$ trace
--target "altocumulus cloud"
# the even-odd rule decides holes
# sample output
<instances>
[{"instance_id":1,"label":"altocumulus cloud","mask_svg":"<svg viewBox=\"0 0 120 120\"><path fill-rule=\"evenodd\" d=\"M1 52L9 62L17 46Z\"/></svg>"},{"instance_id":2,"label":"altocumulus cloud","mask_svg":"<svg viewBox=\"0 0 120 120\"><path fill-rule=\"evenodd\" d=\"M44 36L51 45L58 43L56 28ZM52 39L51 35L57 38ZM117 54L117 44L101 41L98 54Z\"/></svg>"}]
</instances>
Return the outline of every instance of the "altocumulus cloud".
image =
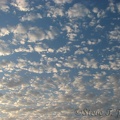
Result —
<instances>
[{"instance_id":1,"label":"altocumulus cloud","mask_svg":"<svg viewBox=\"0 0 120 120\"><path fill-rule=\"evenodd\" d=\"M120 98L119 92L120 90L119 83L120 85L120 55L119 51L120 47L120 28L119 23L120 5L119 1L107 0L103 2L90 0L88 1L80 0L82 1L66 0L37 1L25 0L0 0L0 16L1 20L0 27L0 120L51 120L55 119L62 120L114 120L119 119L120 115L113 110L119 110ZM111 112L113 116L108 115L98 116L91 116L76 114L76 110L85 110L86 108L92 111L96 111L100 110L104 112L112 108Z\"/></svg>"}]
</instances>

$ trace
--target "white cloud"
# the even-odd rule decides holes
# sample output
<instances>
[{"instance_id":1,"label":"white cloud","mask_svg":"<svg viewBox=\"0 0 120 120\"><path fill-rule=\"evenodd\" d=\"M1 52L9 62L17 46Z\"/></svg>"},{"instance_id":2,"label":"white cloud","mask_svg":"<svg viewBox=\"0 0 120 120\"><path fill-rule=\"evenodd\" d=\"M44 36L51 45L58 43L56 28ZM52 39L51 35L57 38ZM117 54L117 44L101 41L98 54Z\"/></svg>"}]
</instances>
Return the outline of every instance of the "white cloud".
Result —
<instances>
[{"instance_id":1,"label":"white cloud","mask_svg":"<svg viewBox=\"0 0 120 120\"><path fill-rule=\"evenodd\" d=\"M37 19L41 19L42 17L40 13L35 14L33 13L27 13L27 14L21 17L20 21L24 22L25 21L33 21Z\"/></svg>"},{"instance_id":2,"label":"white cloud","mask_svg":"<svg viewBox=\"0 0 120 120\"><path fill-rule=\"evenodd\" d=\"M13 31L14 34L25 34L27 32L25 27L24 27L21 23L17 25Z\"/></svg>"},{"instance_id":3,"label":"white cloud","mask_svg":"<svg viewBox=\"0 0 120 120\"><path fill-rule=\"evenodd\" d=\"M56 4L60 4L71 3L73 1L71 0L53 0Z\"/></svg>"},{"instance_id":4,"label":"white cloud","mask_svg":"<svg viewBox=\"0 0 120 120\"><path fill-rule=\"evenodd\" d=\"M114 29L114 30L109 32L109 36L110 40L113 40L120 41L120 27L118 26L117 25Z\"/></svg>"},{"instance_id":5,"label":"white cloud","mask_svg":"<svg viewBox=\"0 0 120 120\"><path fill-rule=\"evenodd\" d=\"M12 0L11 5L15 6L17 8L21 11L30 11L30 6L27 0Z\"/></svg>"},{"instance_id":6,"label":"white cloud","mask_svg":"<svg viewBox=\"0 0 120 120\"><path fill-rule=\"evenodd\" d=\"M45 31L46 35L46 39L49 39L47 40L51 39L51 40L55 38L58 34L58 29L52 26L50 26L50 29Z\"/></svg>"},{"instance_id":7,"label":"white cloud","mask_svg":"<svg viewBox=\"0 0 120 120\"><path fill-rule=\"evenodd\" d=\"M113 0L109 0L109 7L108 5L107 10L109 10L113 13L115 13L115 5Z\"/></svg>"},{"instance_id":8,"label":"white cloud","mask_svg":"<svg viewBox=\"0 0 120 120\"><path fill-rule=\"evenodd\" d=\"M76 107L83 109L88 107L95 110L98 109L102 109L103 110L110 107L119 107L120 90L119 85L119 76L116 76L116 73L118 73L120 66L119 54L116 52L119 48L119 44L116 45L111 44L104 49L101 48L106 47L100 44L100 49L97 47L100 42L102 42L102 37L106 38L105 34L101 36L95 35L98 31L93 28L103 28L100 23L100 19L107 15L106 11L98 9L97 6L91 8L91 4L89 7L95 16L91 19L84 19L87 15L89 18L90 10L83 5L78 3L73 5L73 7L68 6L64 7L64 4L72 2L72 0L54 0L55 4L55 7L49 5L53 5L53 2L48 0L44 1L45 2L45 6L41 4L43 1L39 1L41 5L38 4L34 1L31 2L26 0L12 0L12 5L20 10L13 14L13 18L17 17L17 20L12 27L8 25L10 21L7 23L8 27L1 27L0 32L0 37L5 40L0 40L0 60L1 58L0 67L0 101L1 119L10 120L20 120L27 119L34 120L46 119L51 120L56 119L61 120L79 120L77 119L86 120L97 120L97 117L92 118L88 117L76 117L74 111ZM120 30L119 26L111 28L108 32L108 36L110 39L110 41L115 41L115 44L119 41L120 35L119 37ZM38 12L43 13L43 16L46 16L46 11L49 17L53 17L53 19L49 18L41 19L42 23L46 23L46 26L40 24L40 26L36 23L26 21L33 21L42 17ZM27 11L31 10L29 3L32 5L37 5L34 12L28 12ZM1 8L8 2L1 0L0 3ZM59 32L61 34L56 41L46 41L55 39ZM100 120L110 120L110 119L114 120L114 118L109 118L105 117ZM69 16L65 16L65 8L67 7L68 11L66 14ZM89 26L92 31L91 33L87 33L89 30ZM115 77L108 75L112 72ZM74 20L74 18L81 19L80 21ZM11 53L14 54L9 57L6 55L10 55ZM112 22L115 26L117 23ZM25 11L28 13L21 12L20 11ZM46 9L46 4L49 4ZM97 53L94 52L97 48ZM104 51L109 54L104 54ZM109 9L114 10L113 7ZM24 22L22 23L15 23L17 22ZM107 28L105 25L104 27L106 30ZM57 31L59 27L60 31ZM61 41L65 40L64 43ZM9 13L5 13L6 15Z\"/></svg>"},{"instance_id":9,"label":"white cloud","mask_svg":"<svg viewBox=\"0 0 120 120\"><path fill-rule=\"evenodd\" d=\"M45 30L41 28L39 28L35 26L34 27L28 26L24 26L23 24L19 23L18 25L10 27L9 25L8 29L6 28L2 28L1 31L0 35L1 37L4 36L9 35L7 34L13 33L13 37L12 44L16 45L20 43L21 44L25 44L27 42L33 42L45 40L51 40L55 38L58 34L58 29L52 26L50 26L48 30Z\"/></svg>"},{"instance_id":10,"label":"white cloud","mask_svg":"<svg viewBox=\"0 0 120 120\"><path fill-rule=\"evenodd\" d=\"M11 53L11 51L8 44L6 43L4 42L6 41L0 40L0 56L4 56L12 54Z\"/></svg>"},{"instance_id":11,"label":"white cloud","mask_svg":"<svg viewBox=\"0 0 120 120\"><path fill-rule=\"evenodd\" d=\"M83 5L78 3L77 5L77 3L73 5L74 6L70 8L67 13L69 18L80 18L81 19L89 15L90 13L90 11Z\"/></svg>"},{"instance_id":12,"label":"white cloud","mask_svg":"<svg viewBox=\"0 0 120 120\"><path fill-rule=\"evenodd\" d=\"M15 52L33 52L33 49L30 45L28 49L23 47L18 48L13 51Z\"/></svg>"},{"instance_id":13,"label":"white cloud","mask_svg":"<svg viewBox=\"0 0 120 120\"><path fill-rule=\"evenodd\" d=\"M4 36L9 35L10 31L6 28L1 28L0 31L0 37Z\"/></svg>"},{"instance_id":14,"label":"white cloud","mask_svg":"<svg viewBox=\"0 0 120 120\"><path fill-rule=\"evenodd\" d=\"M55 52L60 53L58 52L64 53L68 53L66 52L70 51L70 47L68 46L63 46L65 47L61 47Z\"/></svg>"},{"instance_id":15,"label":"white cloud","mask_svg":"<svg viewBox=\"0 0 120 120\"><path fill-rule=\"evenodd\" d=\"M117 6L118 11L120 14L120 3L118 3Z\"/></svg>"},{"instance_id":16,"label":"white cloud","mask_svg":"<svg viewBox=\"0 0 120 120\"><path fill-rule=\"evenodd\" d=\"M46 51L47 50L39 45L36 45L34 48L35 51L39 53L42 52Z\"/></svg>"},{"instance_id":17,"label":"white cloud","mask_svg":"<svg viewBox=\"0 0 120 120\"><path fill-rule=\"evenodd\" d=\"M79 49L75 51L75 54L80 54L78 55L83 54L86 53L81 49Z\"/></svg>"},{"instance_id":18,"label":"white cloud","mask_svg":"<svg viewBox=\"0 0 120 120\"><path fill-rule=\"evenodd\" d=\"M20 23L17 25L9 28L9 30L12 34L13 32L13 37L12 44L14 44L15 45L20 43L21 44L25 44L25 42L27 38L27 28L26 28Z\"/></svg>"},{"instance_id":19,"label":"white cloud","mask_svg":"<svg viewBox=\"0 0 120 120\"><path fill-rule=\"evenodd\" d=\"M48 40L54 39L57 35L57 29L52 26L51 25L49 30L43 30L37 27L31 27L29 28L28 37L28 42L33 42L45 40L45 39Z\"/></svg>"},{"instance_id":20,"label":"white cloud","mask_svg":"<svg viewBox=\"0 0 120 120\"><path fill-rule=\"evenodd\" d=\"M51 53L55 52L54 51L54 49L50 48L49 47L47 51Z\"/></svg>"},{"instance_id":21,"label":"white cloud","mask_svg":"<svg viewBox=\"0 0 120 120\"><path fill-rule=\"evenodd\" d=\"M106 15L106 11L105 10L101 10L97 13L97 17L100 18L104 18Z\"/></svg>"},{"instance_id":22,"label":"white cloud","mask_svg":"<svg viewBox=\"0 0 120 120\"><path fill-rule=\"evenodd\" d=\"M49 6L49 10L47 12L47 17L51 17L56 18L59 16L61 17L64 16L64 12L62 8L56 8L52 6Z\"/></svg>"},{"instance_id":23,"label":"white cloud","mask_svg":"<svg viewBox=\"0 0 120 120\"><path fill-rule=\"evenodd\" d=\"M92 59L88 60L87 58L84 58L83 60L86 67L89 68L94 68L94 69L98 68L97 63L95 60L96 59Z\"/></svg>"},{"instance_id":24,"label":"white cloud","mask_svg":"<svg viewBox=\"0 0 120 120\"><path fill-rule=\"evenodd\" d=\"M10 72L14 70L15 66L14 62L5 60L3 60L0 62L0 66L2 69L7 71Z\"/></svg>"},{"instance_id":25,"label":"white cloud","mask_svg":"<svg viewBox=\"0 0 120 120\"><path fill-rule=\"evenodd\" d=\"M98 13L99 9L98 11L98 8L94 7L96 8L93 8L93 12L96 13Z\"/></svg>"},{"instance_id":26,"label":"white cloud","mask_svg":"<svg viewBox=\"0 0 120 120\"><path fill-rule=\"evenodd\" d=\"M9 7L7 4L8 4L8 1L6 0L0 0L0 10L5 11L3 12L8 12L10 8Z\"/></svg>"},{"instance_id":27,"label":"white cloud","mask_svg":"<svg viewBox=\"0 0 120 120\"><path fill-rule=\"evenodd\" d=\"M99 66L101 67L99 68L103 69L110 70L110 66L106 64L103 64Z\"/></svg>"},{"instance_id":28,"label":"white cloud","mask_svg":"<svg viewBox=\"0 0 120 120\"><path fill-rule=\"evenodd\" d=\"M44 31L36 27L32 27L29 29L28 36L28 42L35 42L40 40L44 40L46 37Z\"/></svg>"},{"instance_id":29,"label":"white cloud","mask_svg":"<svg viewBox=\"0 0 120 120\"><path fill-rule=\"evenodd\" d=\"M62 27L62 30L67 32L67 34L66 34L69 39L69 40L74 41L75 37L77 37L77 33L79 32L79 28L78 30L79 26L76 24L73 25L72 23L67 23L70 25L66 25L63 29Z\"/></svg>"}]
</instances>

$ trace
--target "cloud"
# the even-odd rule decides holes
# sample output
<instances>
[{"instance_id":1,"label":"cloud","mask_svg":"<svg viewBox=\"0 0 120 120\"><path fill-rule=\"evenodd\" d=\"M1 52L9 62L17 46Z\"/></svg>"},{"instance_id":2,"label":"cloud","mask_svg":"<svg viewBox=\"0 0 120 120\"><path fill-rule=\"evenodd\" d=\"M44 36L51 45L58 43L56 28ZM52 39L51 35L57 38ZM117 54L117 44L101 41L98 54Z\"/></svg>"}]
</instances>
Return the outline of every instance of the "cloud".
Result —
<instances>
[{"instance_id":1,"label":"cloud","mask_svg":"<svg viewBox=\"0 0 120 120\"><path fill-rule=\"evenodd\" d=\"M10 0L11 4L5 11L2 6L7 7L8 1L4 0L0 0L0 8L8 13L1 12L1 17L0 38L1 36L0 45L0 101L1 119L10 120L21 120L25 119L46 120L46 119L51 120L56 119L61 120L95 120L99 119L114 120L114 118L110 116L101 118L84 116L76 116L74 111L77 107L81 110L87 108L94 110L105 110L113 107L118 108L120 99L119 74L120 63L118 50L119 50L119 38L120 29L118 25L118 14L119 9L113 0L109 0L108 7L104 9L101 5L94 4L90 4L87 8L86 2L78 2L71 0L67 0L37 1L21 0ZM4 18L10 17L13 21L5 19L2 20L2 14ZM106 36L106 31L104 34L104 30L109 30ZM105 22L110 18L108 24ZM17 14L12 14L14 10ZM100 31L102 35L99 35L99 29Z\"/></svg>"},{"instance_id":2,"label":"cloud","mask_svg":"<svg viewBox=\"0 0 120 120\"><path fill-rule=\"evenodd\" d=\"M120 40L120 27L118 26L117 26L113 29L115 30L110 31L108 37L109 35L110 40L113 40L111 41L115 40L119 42Z\"/></svg>"},{"instance_id":3,"label":"cloud","mask_svg":"<svg viewBox=\"0 0 120 120\"><path fill-rule=\"evenodd\" d=\"M0 0L0 10L2 10L4 12L8 12L10 8L9 7L7 4L8 4L8 0Z\"/></svg>"},{"instance_id":4,"label":"cloud","mask_svg":"<svg viewBox=\"0 0 120 120\"><path fill-rule=\"evenodd\" d=\"M12 44L16 45L20 43L21 44L25 44L27 37L27 28L24 27L26 26L23 26L20 22L18 25L10 27L9 30L13 35L13 37Z\"/></svg>"},{"instance_id":5,"label":"cloud","mask_svg":"<svg viewBox=\"0 0 120 120\"><path fill-rule=\"evenodd\" d=\"M63 46L65 47L61 47L55 52L60 53L58 52L65 53L66 53L70 51L70 47L68 46Z\"/></svg>"},{"instance_id":6,"label":"cloud","mask_svg":"<svg viewBox=\"0 0 120 120\"><path fill-rule=\"evenodd\" d=\"M33 48L29 45L28 47L30 47L28 49L23 47L18 48L13 51L16 52L33 52Z\"/></svg>"},{"instance_id":7,"label":"cloud","mask_svg":"<svg viewBox=\"0 0 120 120\"><path fill-rule=\"evenodd\" d=\"M97 7L94 7L93 10L94 13L98 13L98 11L99 11Z\"/></svg>"},{"instance_id":8,"label":"cloud","mask_svg":"<svg viewBox=\"0 0 120 120\"><path fill-rule=\"evenodd\" d=\"M75 51L75 54L80 54L78 55L83 54L86 53L81 49L79 49Z\"/></svg>"},{"instance_id":9,"label":"cloud","mask_svg":"<svg viewBox=\"0 0 120 120\"><path fill-rule=\"evenodd\" d=\"M10 49L8 44L3 40L0 40L0 56L4 56L12 54L11 53L11 49Z\"/></svg>"},{"instance_id":10,"label":"cloud","mask_svg":"<svg viewBox=\"0 0 120 120\"><path fill-rule=\"evenodd\" d=\"M57 8L52 6L49 6L49 8L47 12L47 17L51 17L56 18L59 16L62 17L64 16L64 11L62 7L61 8Z\"/></svg>"},{"instance_id":11,"label":"cloud","mask_svg":"<svg viewBox=\"0 0 120 120\"><path fill-rule=\"evenodd\" d=\"M117 6L118 11L120 14L120 3L118 3Z\"/></svg>"},{"instance_id":12,"label":"cloud","mask_svg":"<svg viewBox=\"0 0 120 120\"><path fill-rule=\"evenodd\" d=\"M53 0L56 4L60 4L71 3L73 1L71 0Z\"/></svg>"},{"instance_id":13,"label":"cloud","mask_svg":"<svg viewBox=\"0 0 120 120\"><path fill-rule=\"evenodd\" d=\"M56 27L52 26L50 26L48 30L46 29L38 28L37 26L31 27L33 26L25 26L21 23L17 24L19 25L13 26L9 26L6 28L2 27L0 31L1 31L0 36L1 37L3 37L9 35L11 33L13 34L13 38L11 44L17 45L18 44L25 44L27 42L35 42L45 40L51 40L55 38L58 34L58 29Z\"/></svg>"},{"instance_id":14,"label":"cloud","mask_svg":"<svg viewBox=\"0 0 120 120\"><path fill-rule=\"evenodd\" d=\"M108 5L107 10L109 10L113 13L117 12L115 10L115 5L113 0L109 0L109 7Z\"/></svg>"},{"instance_id":15,"label":"cloud","mask_svg":"<svg viewBox=\"0 0 120 120\"><path fill-rule=\"evenodd\" d=\"M46 51L47 50L39 45L36 45L34 48L35 51L39 53L42 52Z\"/></svg>"},{"instance_id":16,"label":"cloud","mask_svg":"<svg viewBox=\"0 0 120 120\"><path fill-rule=\"evenodd\" d=\"M36 27L32 27L32 29L31 27L28 33L28 40L29 38L28 42L34 42L38 41L43 40L45 39L45 35L44 31Z\"/></svg>"},{"instance_id":17,"label":"cloud","mask_svg":"<svg viewBox=\"0 0 120 120\"><path fill-rule=\"evenodd\" d=\"M72 6L74 7L69 8L68 12L67 13L69 18L77 18L81 19L89 15L90 13L90 12L84 5L77 3Z\"/></svg>"},{"instance_id":18,"label":"cloud","mask_svg":"<svg viewBox=\"0 0 120 120\"><path fill-rule=\"evenodd\" d=\"M57 29L52 26L51 25L49 30L44 30L37 27L31 27L29 28L28 37L28 42L33 42L45 40L54 39L57 35L57 31L54 31Z\"/></svg>"},{"instance_id":19,"label":"cloud","mask_svg":"<svg viewBox=\"0 0 120 120\"><path fill-rule=\"evenodd\" d=\"M97 13L97 17L100 18L104 18L106 15L106 11L105 10L101 10Z\"/></svg>"},{"instance_id":20,"label":"cloud","mask_svg":"<svg viewBox=\"0 0 120 120\"><path fill-rule=\"evenodd\" d=\"M20 20L20 21L24 22L25 21L33 21L37 19L41 19L42 17L40 13L35 14L33 13L26 13L26 15L22 16Z\"/></svg>"},{"instance_id":21,"label":"cloud","mask_svg":"<svg viewBox=\"0 0 120 120\"><path fill-rule=\"evenodd\" d=\"M55 52L54 51L54 49L50 48L49 47L47 51L51 53Z\"/></svg>"},{"instance_id":22,"label":"cloud","mask_svg":"<svg viewBox=\"0 0 120 120\"><path fill-rule=\"evenodd\" d=\"M0 31L0 37L2 37L8 35L9 35L10 31L6 28L1 28Z\"/></svg>"},{"instance_id":23,"label":"cloud","mask_svg":"<svg viewBox=\"0 0 120 120\"><path fill-rule=\"evenodd\" d=\"M12 5L17 8L19 9L17 10L24 11L30 11L30 6L27 0L12 0L11 5Z\"/></svg>"},{"instance_id":24,"label":"cloud","mask_svg":"<svg viewBox=\"0 0 120 120\"><path fill-rule=\"evenodd\" d=\"M73 25L72 23L68 23L68 25L64 26L62 29L62 30L67 32L67 34L66 34L69 39L69 40L74 41L74 40L77 36L77 34L78 34L80 30L78 29L79 27L79 25L75 24Z\"/></svg>"},{"instance_id":25,"label":"cloud","mask_svg":"<svg viewBox=\"0 0 120 120\"><path fill-rule=\"evenodd\" d=\"M95 59L88 60L87 58L84 58L83 61L86 67L89 68L93 68L97 69L98 68L97 61L96 63Z\"/></svg>"}]
</instances>

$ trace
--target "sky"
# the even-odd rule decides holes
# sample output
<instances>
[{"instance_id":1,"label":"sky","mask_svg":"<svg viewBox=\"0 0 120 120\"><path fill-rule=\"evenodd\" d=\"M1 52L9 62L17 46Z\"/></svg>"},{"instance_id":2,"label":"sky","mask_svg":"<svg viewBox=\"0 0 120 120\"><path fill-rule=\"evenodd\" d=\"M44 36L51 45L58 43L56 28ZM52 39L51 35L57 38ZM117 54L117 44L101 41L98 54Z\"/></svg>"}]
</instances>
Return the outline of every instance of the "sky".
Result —
<instances>
[{"instance_id":1,"label":"sky","mask_svg":"<svg viewBox=\"0 0 120 120\"><path fill-rule=\"evenodd\" d=\"M120 114L116 111L120 109L120 41L120 0L0 0L0 120L113 120L120 119ZM92 115L88 116L84 110L87 109L91 111L102 111L102 115ZM110 115L106 115L105 112L110 109L112 109ZM80 114L82 110L83 114Z\"/></svg>"}]
</instances>

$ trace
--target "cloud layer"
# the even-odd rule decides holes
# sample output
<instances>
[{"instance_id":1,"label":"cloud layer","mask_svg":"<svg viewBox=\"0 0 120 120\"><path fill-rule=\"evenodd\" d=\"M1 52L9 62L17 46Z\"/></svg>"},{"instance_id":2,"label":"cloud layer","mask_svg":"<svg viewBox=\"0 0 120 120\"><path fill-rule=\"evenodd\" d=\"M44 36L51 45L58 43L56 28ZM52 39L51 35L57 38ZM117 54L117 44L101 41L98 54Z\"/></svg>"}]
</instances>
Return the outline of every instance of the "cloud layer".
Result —
<instances>
[{"instance_id":1,"label":"cloud layer","mask_svg":"<svg viewBox=\"0 0 120 120\"><path fill-rule=\"evenodd\" d=\"M108 0L104 3L92 1L91 0L87 2L83 1L76 2L72 0L62 0L40 1L18 0L0 0L0 16L1 20L0 27L0 120L51 120L55 119L62 120L114 120L119 119L120 116L116 116L115 110L119 110L119 105L120 97L119 93L120 89L119 85L120 83L120 55L119 51L120 47L120 27L119 25L120 3L112 0ZM113 116L108 115L98 116L77 115L75 110L83 110L87 108L93 111L100 110L104 112L112 107L112 111Z\"/></svg>"}]
</instances>

